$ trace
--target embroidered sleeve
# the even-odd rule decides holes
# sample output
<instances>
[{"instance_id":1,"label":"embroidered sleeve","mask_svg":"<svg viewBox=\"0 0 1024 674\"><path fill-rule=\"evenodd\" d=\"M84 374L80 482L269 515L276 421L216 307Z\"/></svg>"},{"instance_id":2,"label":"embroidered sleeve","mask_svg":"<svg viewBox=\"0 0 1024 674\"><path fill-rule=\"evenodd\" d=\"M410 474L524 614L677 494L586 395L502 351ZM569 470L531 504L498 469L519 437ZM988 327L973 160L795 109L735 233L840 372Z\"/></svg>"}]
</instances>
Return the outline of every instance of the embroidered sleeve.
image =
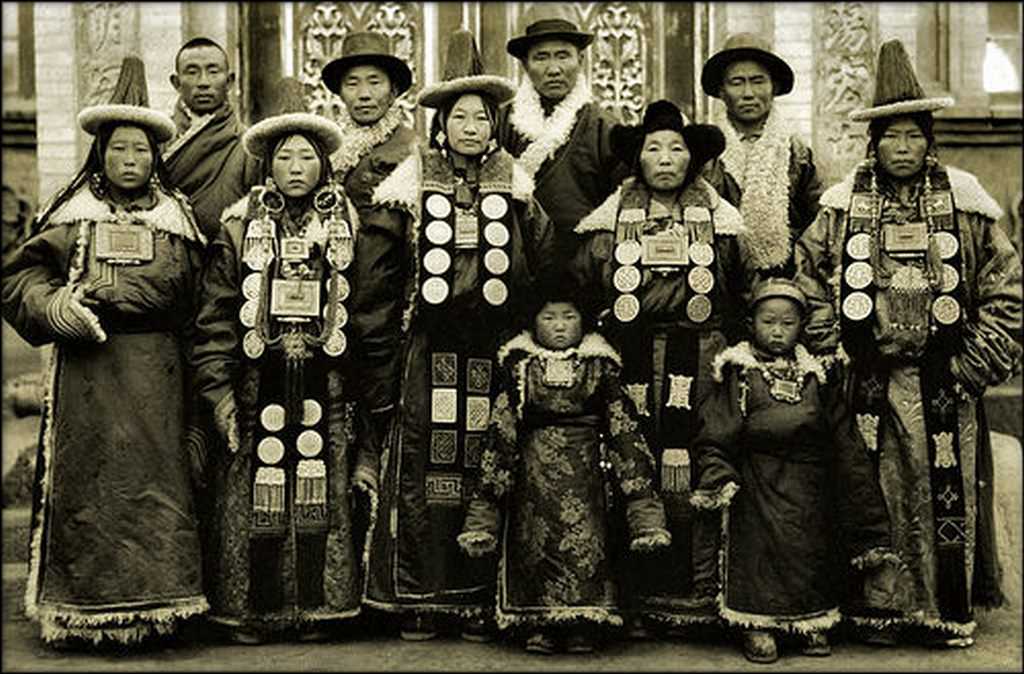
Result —
<instances>
[{"instance_id":1,"label":"embroidered sleeve","mask_svg":"<svg viewBox=\"0 0 1024 674\"><path fill-rule=\"evenodd\" d=\"M974 292L977 312L969 315L965 323L963 351L951 363L954 375L973 395L981 395L987 386L999 384L1020 370L1022 347L1020 340L1022 324L1022 279L1021 260L1003 229L984 216L960 213L958 217L966 235L972 239L975 258Z\"/></svg>"},{"instance_id":2,"label":"embroidered sleeve","mask_svg":"<svg viewBox=\"0 0 1024 674\"><path fill-rule=\"evenodd\" d=\"M481 471L479 485L473 497L493 501L497 501L511 489L513 471L518 459L518 447L517 418L515 403L519 398L517 371L519 363L519 359L513 359L509 365L498 369L498 393L493 402L489 425L484 446L481 453Z\"/></svg>"},{"instance_id":3,"label":"embroidered sleeve","mask_svg":"<svg viewBox=\"0 0 1024 674\"><path fill-rule=\"evenodd\" d=\"M623 494L627 499L646 498L653 495L654 458L639 427L636 410L621 381L619 367L609 360L602 359L594 362L601 369L602 389L606 403L607 425L607 447L608 457Z\"/></svg>"},{"instance_id":4,"label":"embroidered sleeve","mask_svg":"<svg viewBox=\"0 0 1024 674\"><path fill-rule=\"evenodd\" d=\"M50 226L27 241L5 262L2 281L2 298L3 316L27 342L35 346L52 342L61 335L55 328L48 311L55 296L67 280L61 270L67 268L68 257L73 254L78 230L77 222L63 225Z\"/></svg>"},{"instance_id":5,"label":"embroidered sleeve","mask_svg":"<svg viewBox=\"0 0 1024 674\"><path fill-rule=\"evenodd\" d=\"M838 299L841 268L835 242L841 241L840 230L845 216L843 211L828 207L822 207L815 220L804 232L794 246L795 280L808 298L808 318L804 333L805 343L812 353L825 353L834 351L839 346L839 320L836 308Z\"/></svg>"}]
</instances>

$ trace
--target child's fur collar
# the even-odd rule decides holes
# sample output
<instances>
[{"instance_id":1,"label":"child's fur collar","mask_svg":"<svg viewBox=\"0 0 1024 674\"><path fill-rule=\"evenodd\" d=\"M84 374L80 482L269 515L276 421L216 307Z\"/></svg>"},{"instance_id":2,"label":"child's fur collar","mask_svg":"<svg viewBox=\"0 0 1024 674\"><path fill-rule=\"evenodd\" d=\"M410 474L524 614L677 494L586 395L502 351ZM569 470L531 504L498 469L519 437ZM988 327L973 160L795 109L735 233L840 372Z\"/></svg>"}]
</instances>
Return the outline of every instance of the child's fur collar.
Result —
<instances>
[{"instance_id":1,"label":"child's fur collar","mask_svg":"<svg viewBox=\"0 0 1024 674\"><path fill-rule=\"evenodd\" d=\"M754 370L764 370L768 364L757 359L749 342L745 340L735 345L727 348L715 357L712 364L713 378L716 382L723 382L723 369L727 364L737 366L741 371ZM824 366L818 358L809 353L803 345L797 344L794 351L798 371L801 381L809 374L813 374L818 380L820 384L824 385L827 379Z\"/></svg>"},{"instance_id":2,"label":"child's fur collar","mask_svg":"<svg viewBox=\"0 0 1024 674\"><path fill-rule=\"evenodd\" d=\"M621 358L617 351L600 334L592 332L585 335L578 346L558 351L548 349L536 343L530 331L524 330L500 347L497 354L498 365L503 365L506 360L516 352L521 352L528 356L532 356L553 359L567 359L575 356L582 359L593 358L607 358L620 367L622 366Z\"/></svg>"}]
</instances>

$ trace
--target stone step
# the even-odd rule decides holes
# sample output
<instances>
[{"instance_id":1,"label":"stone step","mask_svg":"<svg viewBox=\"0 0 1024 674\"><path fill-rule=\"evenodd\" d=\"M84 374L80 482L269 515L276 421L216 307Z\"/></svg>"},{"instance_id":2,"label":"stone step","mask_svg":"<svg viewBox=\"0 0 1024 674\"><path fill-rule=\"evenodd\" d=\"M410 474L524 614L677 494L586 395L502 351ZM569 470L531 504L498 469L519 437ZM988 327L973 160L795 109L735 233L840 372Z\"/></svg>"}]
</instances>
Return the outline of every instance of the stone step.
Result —
<instances>
[{"instance_id":1,"label":"stone step","mask_svg":"<svg viewBox=\"0 0 1024 674\"><path fill-rule=\"evenodd\" d=\"M29 554L30 528L31 509L27 507L18 507L14 508L4 508L2 512L3 542L3 563L27 563Z\"/></svg>"},{"instance_id":2,"label":"stone step","mask_svg":"<svg viewBox=\"0 0 1024 674\"><path fill-rule=\"evenodd\" d=\"M28 573L28 567L26 563L3 563L3 623L22 620L26 620L24 613L25 599L25 590Z\"/></svg>"}]
</instances>

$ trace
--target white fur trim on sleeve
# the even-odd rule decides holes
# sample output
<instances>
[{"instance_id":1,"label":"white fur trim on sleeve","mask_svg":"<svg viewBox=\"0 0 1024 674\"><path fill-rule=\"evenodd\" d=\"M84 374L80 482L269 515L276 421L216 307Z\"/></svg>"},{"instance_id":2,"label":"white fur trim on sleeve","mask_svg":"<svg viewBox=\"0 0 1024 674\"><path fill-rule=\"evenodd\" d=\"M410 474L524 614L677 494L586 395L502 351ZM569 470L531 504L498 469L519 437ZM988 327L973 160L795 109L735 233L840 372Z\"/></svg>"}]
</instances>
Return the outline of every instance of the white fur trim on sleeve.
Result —
<instances>
[{"instance_id":1,"label":"white fur trim on sleeve","mask_svg":"<svg viewBox=\"0 0 1024 674\"><path fill-rule=\"evenodd\" d=\"M527 202L533 197L535 186L534 181L530 174L522 167L518 161L513 162L512 177L512 197L518 201Z\"/></svg>"},{"instance_id":2,"label":"white fur trim on sleeve","mask_svg":"<svg viewBox=\"0 0 1024 674\"><path fill-rule=\"evenodd\" d=\"M410 210L414 209L419 197L419 191L421 171L419 152L413 152L394 168L391 174L380 183L374 191L372 201L375 205L390 206L401 206Z\"/></svg>"},{"instance_id":3,"label":"white fur trim on sleeve","mask_svg":"<svg viewBox=\"0 0 1024 674\"><path fill-rule=\"evenodd\" d=\"M955 207L959 210L980 214L993 220L999 220L1004 214L1002 209L984 188L973 174L951 166L946 166L954 197Z\"/></svg>"},{"instance_id":4,"label":"white fur trim on sleeve","mask_svg":"<svg viewBox=\"0 0 1024 674\"><path fill-rule=\"evenodd\" d=\"M578 234L594 231L607 231L614 232L616 228L617 214L623 191L624 182L612 194L607 197L605 201L579 222L574 231Z\"/></svg>"}]
</instances>

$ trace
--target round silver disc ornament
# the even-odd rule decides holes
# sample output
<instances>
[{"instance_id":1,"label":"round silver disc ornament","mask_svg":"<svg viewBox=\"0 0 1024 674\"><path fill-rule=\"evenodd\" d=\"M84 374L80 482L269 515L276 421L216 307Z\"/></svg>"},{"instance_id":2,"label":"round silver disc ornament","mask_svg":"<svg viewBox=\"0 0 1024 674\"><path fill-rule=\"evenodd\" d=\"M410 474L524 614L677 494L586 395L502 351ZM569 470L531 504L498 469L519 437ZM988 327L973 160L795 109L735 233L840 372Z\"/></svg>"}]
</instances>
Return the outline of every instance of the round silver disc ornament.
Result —
<instances>
[{"instance_id":1,"label":"round silver disc ornament","mask_svg":"<svg viewBox=\"0 0 1024 674\"><path fill-rule=\"evenodd\" d=\"M640 260L642 251L641 245L638 241L632 240L626 240L620 242L616 245L614 253L616 261L621 265L633 265Z\"/></svg>"},{"instance_id":2,"label":"round silver disc ornament","mask_svg":"<svg viewBox=\"0 0 1024 674\"><path fill-rule=\"evenodd\" d=\"M613 282L615 289L622 293L630 293L640 286L642 275L638 267L631 265L626 265L618 268L615 272L613 278Z\"/></svg>"},{"instance_id":3,"label":"round silver disc ornament","mask_svg":"<svg viewBox=\"0 0 1024 674\"><path fill-rule=\"evenodd\" d=\"M242 293L246 300L258 300L260 292L261 284L262 274L258 273L250 273L244 278L242 285Z\"/></svg>"},{"instance_id":4,"label":"round silver disc ornament","mask_svg":"<svg viewBox=\"0 0 1024 674\"><path fill-rule=\"evenodd\" d=\"M941 231L932 235L935 241L942 259L948 259L954 256L959 249L959 242L956 236L949 232Z\"/></svg>"},{"instance_id":5,"label":"round silver disc ornament","mask_svg":"<svg viewBox=\"0 0 1024 674\"><path fill-rule=\"evenodd\" d=\"M715 256L714 249L710 244L698 241L690 245L689 250L689 256L692 263L696 265L707 266L713 262Z\"/></svg>"},{"instance_id":6,"label":"round silver disc ornament","mask_svg":"<svg viewBox=\"0 0 1024 674\"><path fill-rule=\"evenodd\" d=\"M691 288L697 293L706 294L714 287L714 274L705 266L697 266L692 268L688 274L688 282Z\"/></svg>"},{"instance_id":7,"label":"round silver disc ornament","mask_svg":"<svg viewBox=\"0 0 1024 674\"><path fill-rule=\"evenodd\" d=\"M453 235L452 227L446 222L442 220L433 220L427 225L425 233L429 242L438 246L447 244L451 239Z\"/></svg>"},{"instance_id":8,"label":"round silver disc ornament","mask_svg":"<svg viewBox=\"0 0 1024 674\"><path fill-rule=\"evenodd\" d=\"M337 298L338 301L344 301L349 297L351 290L350 284L344 276L339 275L334 278L336 278Z\"/></svg>"},{"instance_id":9,"label":"round silver disc ornament","mask_svg":"<svg viewBox=\"0 0 1024 674\"><path fill-rule=\"evenodd\" d=\"M486 281L483 286L483 294L485 299L493 306L500 306L506 302L508 295L508 289L505 283L499 279L493 278Z\"/></svg>"},{"instance_id":10,"label":"round silver disc ornament","mask_svg":"<svg viewBox=\"0 0 1024 674\"><path fill-rule=\"evenodd\" d=\"M259 358L264 352L266 344L255 329L248 330L243 338L243 350L247 357L254 360Z\"/></svg>"},{"instance_id":11,"label":"round silver disc ornament","mask_svg":"<svg viewBox=\"0 0 1024 674\"><path fill-rule=\"evenodd\" d=\"M508 210L508 205L506 200L503 196L496 194L489 194L481 201L481 211L488 219L496 220L504 217Z\"/></svg>"},{"instance_id":12,"label":"round silver disc ornament","mask_svg":"<svg viewBox=\"0 0 1024 674\"><path fill-rule=\"evenodd\" d=\"M487 224L484 230L484 239L491 245L497 247L505 246L509 242L510 236L509 230L504 223L496 221Z\"/></svg>"},{"instance_id":13,"label":"round silver disc ornament","mask_svg":"<svg viewBox=\"0 0 1024 674\"><path fill-rule=\"evenodd\" d=\"M436 305L441 303L447 298L449 290L447 281L439 277L430 277L422 285L421 292L423 297L428 303Z\"/></svg>"},{"instance_id":14,"label":"round silver disc ornament","mask_svg":"<svg viewBox=\"0 0 1024 674\"><path fill-rule=\"evenodd\" d=\"M239 308L239 317L241 324L247 328L253 328L256 324L258 312L258 303L254 300L248 300Z\"/></svg>"},{"instance_id":15,"label":"round silver disc ornament","mask_svg":"<svg viewBox=\"0 0 1024 674\"><path fill-rule=\"evenodd\" d=\"M640 303L638 298L633 294L624 294L616 298L613 308L613 312L617 320L624 323L630 322L636 319L640 311Z\"/></svg>"},{"instance_id":16,"label":"round silver disc ornament","mask_svg":"<svg viewBox=\"0 0 1024 674\"><path fill-rule=\"evenodd\" d=\"M846 250L849 256L856 260L865 260L870 256L871 238L869 234L861 232L854 235L847 241Z\"/></svg>"},{"instance_id":17,"label":"round silver disc ornament","mask_svg":"<svg viewBox=\"0 0 1024 674\"><path fill-rule=\"evenodd\" d=\"M318 423L322 417L322 407L320 403L313 399L305 399L303 402L303 414L301 423L306 426L312 426Z\"/></svg>"},{"instance_id":18,"label":"round silver disc ornament","mask_svg":"<svg viewBox=\"0 0 1024 674\"><path fill-rule=\"evenodd\" d=\"M688 319L695 323L703 323L710 317L712 310L712 304L707 295L700 294L692 296L687 303L686 311Z\"/></svg>"},{"instance_id":19,"label":"round silver disc ornament","mask_svg":"<svg viewBox=\"0 0 1024 674\"><path fill-rule=\"evenodd\" d=\"M451 264L451 257L447 250L440 248L433 248L424 255L423 262L424 267L429 273L437 275L442 274L448 270Z\"/></svg>"},{"instance_id":20,"label":"round silver disc ornament","mask_svg":"<svg viewBox=\"0 0 1024 674\"><path fill-rule=\"evenodd\" d=\"M957 300L949 295L941 295L932 303L932 313L936 321L944 325L949 325L954 323L960 318L960 306Z\"/></svg>"},{"instance_id":21,"label":"round silver disc ornament","mask_svg":"<svg viewBox=\"0 0 1024 674\"><path fill-rule=\"evenodd\" d=\"M863 292L857 291L847 295L842 304L842 312L848 319L856 321L865 319L870 315L874 307L873 301L869 295Z\"/></svg>"},{"instance_id":22,"label":"round silver disc ornament","mask_svg":"<svg viewBox=\"0 0 1024 674\"><path fill-rule=\"evenodd\" d=\"M960 280L960 276L957 270L951 265L943 263L942 268L943 275L942 282L941 291L945 293L951 293L958 285Z\"/></svg>"},{"instance_id":23,"label":"round silver disc ornament","mask_svg":"<svg viewBox=\"0 0 1024 674\"><path fill-rule=\"evenodd\" d=\"M870 285L873 279L873 270L869 263L862 261L857 261L848 265L844 272L844 277L848 285L855 290L860 290Z\"/></svg>"},{"instance_id":24,"label":"round silver disc ornament","mask_svg":"<svg viewBox=\"0 0 1024 674\"><path fill-rule=\"evenodd\" d=\"M498 275L504 274L508 269L510 265L509 257L504 250L495 248L487 251L484 257L484 263L485 267L491 274Z\"/></svg>"},{"instance_id":25,"label":"round silver disc ornament","mask_svg":"<svg viewBox=\"0 0 1024 674\"><path fill-rule=\"evenodd\" d=\"M335 329L323 344L322 348L325 354L332 357L340 356L345 350L347 346L347 339L344 333L341 329Z\"/></svg>"},{"instance_id":26,"label":"round silver disc ornament","mask_svg":"<svg viewBox=\"0 0 1024 674\"><path fill-rule=\"evenodd\" d=\"M443 195L439 194L432 194L426 201L426 208L429 214L435 218L446 218L451 212L452 208L451 201Z\"/></svg>"},{"instance_id":27,"label":"round silver disc ornament","mask_svg":"<svg viewBox=\"0 0 1024 674\"><path fill-rule=\"evenodd\" d=\"M265 430L272 433L277 432L284 428L285 422L285 410L283 406L278 404L270 404L263 409L260 415L261 424Z\"/></svg>"},{"instance_id":28,"label":"round silver disc ornament","mask_svg":"<svg viewBox=\"0 0 1024 674\"><path fill-rule=\"evenodd\" d=\"M275 437L264 437L257 446L257 456L262 463L272 465L277 463L284 457L285 449L283 442L279 439Z\"/></svg>"},{"instance_id":29,"label":"round silver disc ornament","mask_svg":"<svg viewBox=\"0 0 1024 674\"><path fill-rule=\"evenodd\" d=\"M321 451L323 447L323 439L320 433L312 429L307 429L299 434L296 440L296 448L303 457L312 458L318 455Z\"/></svg>"}]
</instances>

